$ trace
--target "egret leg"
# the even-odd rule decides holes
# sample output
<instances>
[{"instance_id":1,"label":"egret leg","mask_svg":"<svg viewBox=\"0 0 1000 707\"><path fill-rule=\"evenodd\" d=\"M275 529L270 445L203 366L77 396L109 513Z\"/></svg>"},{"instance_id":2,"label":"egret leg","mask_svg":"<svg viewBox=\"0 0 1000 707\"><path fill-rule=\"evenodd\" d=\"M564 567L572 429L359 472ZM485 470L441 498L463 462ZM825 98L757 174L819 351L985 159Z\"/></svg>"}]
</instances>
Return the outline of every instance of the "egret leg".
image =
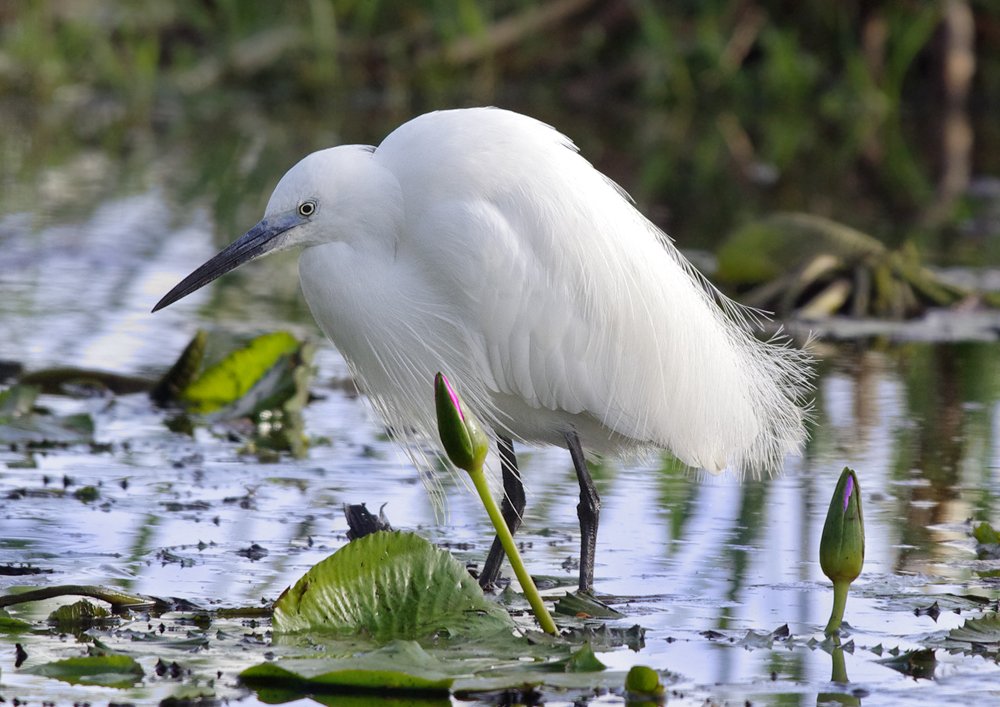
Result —
<instances>
[{"instance_id":1,"label":"egret leg","mask_svg":"<svg viewBox=\"0 0 1000 707\"><path fill-rule=\"evenodd\" d=\"M513 535L521 525L526 499L511 438L498 436L498 447L501 463L504 496L501 503L501 513L508 528ZM479 584L484 589L490 589L494 587L500 575L500 571L505 555L500 539L496 536L479 578Z\"/></svg>"},{"instance_id":2,"label":"egret leg","mask_svg":"<svg viewBox=\"0 0 1000 707\"><path fill-rule=\"evenodd\" d=\"M580 500L577 509L581 532L581 541L579 587L580 592L592 593L597 534L601 503L598 493L588 469L578 435L574 430L564 434L577 476L580 488Z\"/></svg>"}]
</instances>

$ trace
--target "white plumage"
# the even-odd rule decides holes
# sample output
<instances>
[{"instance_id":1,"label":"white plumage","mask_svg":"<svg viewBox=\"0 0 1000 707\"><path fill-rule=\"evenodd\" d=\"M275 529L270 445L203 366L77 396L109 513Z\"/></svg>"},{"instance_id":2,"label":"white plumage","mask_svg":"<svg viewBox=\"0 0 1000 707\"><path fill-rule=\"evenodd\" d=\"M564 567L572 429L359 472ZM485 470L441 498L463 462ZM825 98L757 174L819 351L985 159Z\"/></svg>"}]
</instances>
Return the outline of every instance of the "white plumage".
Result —
<instances>
[{"instance_id":1,"label":"white plumage","mask_svg":"<svg viewBox=\"0 0 1000 707\"><path fill-rule=\"evenodd\" d=\"M490 427L522 441L562 444L565 430L576 429L585 448L604 453L654 446L668 448L685 463L708 470L771 471L779 468L785 454L797 449L804 437L800 399L808 375L800 351L756 340L749 332L750 317L707 285L658 229L636 210L624 193L579 155L570 140L545 124L512 112L485 108L436 112L416 118L394 131L374 150L342 146L309 155L281 180L267 209L277 212L315 194L318 237L308 238L299 264L303 290L316 320L349 361L362 386L393 430L434 438L432 378L440 369L456 382L470 407ZM318 226L332 210L328 229Z\"/></svg>"},{"instance_id":2,"label":"white plumage","mask_svg":"<svg viewBox=\"0 0 1000 707\"><path fill-rule=\"evenodd\" d=\"M166 306L240 264L272 251L299 246L301 287L317 322L346 358L360 384L386 422L425 472L431 467L422 450L435 439L433 377L442 370L459 389L468 407L500 439L568 445L581 483L581 589L591 589L599 500L583 461L581 447L601 454L667 448L688 465L710 471L767 472L779 469L786 454L798 450L805 437L801 399L809 384L807 356L782 344L753 338L754 313L735 305L709 286L659 230L637 211L625 193L582 158L568 138L536 120L501 109L479 108L430 113L402 125L377 147L341 146L308 155L280 179L261 222L175 287L155 308Z\"/></svg>"}]
</instances>

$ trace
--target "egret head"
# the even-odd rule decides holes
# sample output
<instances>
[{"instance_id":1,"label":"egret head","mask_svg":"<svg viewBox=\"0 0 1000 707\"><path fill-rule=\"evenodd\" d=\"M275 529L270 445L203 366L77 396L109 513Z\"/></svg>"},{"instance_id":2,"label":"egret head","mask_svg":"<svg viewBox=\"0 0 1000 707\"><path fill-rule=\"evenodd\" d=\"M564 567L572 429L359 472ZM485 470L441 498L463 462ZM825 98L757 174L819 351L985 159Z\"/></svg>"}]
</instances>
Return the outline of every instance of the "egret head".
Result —
<instances>
[{"instance_id":1,"label":"egret head","mask_svg":"<svg viewBox=\"0 0 1000 707\"><path fill-rule=\"evenodd\" d=\"M393 176L373 159L374 147L350 145L331 148L310 154L289 170L278 183L266 207L264 218L243 235L184 279L160 300L152 310L157 311L188 295L242 264L267 254L295 247L308 247L336 241L358 244L377 245L393 238L402 214L402 202L398 184Z\"/></svg>"}]
</instances>

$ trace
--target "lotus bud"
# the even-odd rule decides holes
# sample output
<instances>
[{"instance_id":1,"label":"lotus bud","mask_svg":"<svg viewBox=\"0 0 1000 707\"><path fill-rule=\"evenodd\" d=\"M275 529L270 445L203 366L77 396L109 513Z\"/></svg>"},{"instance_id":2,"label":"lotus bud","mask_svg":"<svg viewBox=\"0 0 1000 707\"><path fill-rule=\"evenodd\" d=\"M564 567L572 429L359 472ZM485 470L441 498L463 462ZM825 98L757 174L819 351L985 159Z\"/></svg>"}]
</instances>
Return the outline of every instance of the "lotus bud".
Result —
<instances>
[{"instance_id":1,"label":"lotus bud","mask_svg":"<svg viewBox=\"0 0 1000 707\"><path fill-rule=\"evenodd\" d=\"M435 399L439 434L447 456L457 467L469 472L481 469L488 451L488 439L475 417L463 409L461 399L442 373L437 373L435 380Z\"/></svg>"},{"instance_id":2,"label":"lotus bud","mask_svg":"<svg viewBox=\"0 0 1000 707\"><path fill-rule=\"evenodd\" d=\"M849 585L859 576L863 565L865 548L864 527L860 491L856 473L851 469L845 467L838 482L829 508L820 543L820 564L823 572L834 583L834 609L826 633L833 633L839 629L843 616Z\"/></svg>"}]
</instances>

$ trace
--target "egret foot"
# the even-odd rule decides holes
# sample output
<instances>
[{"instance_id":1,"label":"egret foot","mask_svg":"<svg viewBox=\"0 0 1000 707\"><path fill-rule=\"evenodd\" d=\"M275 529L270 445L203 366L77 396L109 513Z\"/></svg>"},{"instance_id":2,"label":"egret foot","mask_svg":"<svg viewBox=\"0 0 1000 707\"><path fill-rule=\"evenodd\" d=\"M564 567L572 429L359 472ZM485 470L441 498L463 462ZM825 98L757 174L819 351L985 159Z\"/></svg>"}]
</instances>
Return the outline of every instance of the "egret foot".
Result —
<instances>
[{"instance_id":1,"label":"egret foot","mask_svg":"<svg viewBox=\"0 0 1000 707\"><path fill-rule=\"evenodd\" d=\"M592 478L589 472L579 438L575 431L565 432L565 437L577 476L580 489L580 500L577 509L581 532L581 541L579 591L592 594L597 534L601 502Z\"/></svg>"}]
</instances>

